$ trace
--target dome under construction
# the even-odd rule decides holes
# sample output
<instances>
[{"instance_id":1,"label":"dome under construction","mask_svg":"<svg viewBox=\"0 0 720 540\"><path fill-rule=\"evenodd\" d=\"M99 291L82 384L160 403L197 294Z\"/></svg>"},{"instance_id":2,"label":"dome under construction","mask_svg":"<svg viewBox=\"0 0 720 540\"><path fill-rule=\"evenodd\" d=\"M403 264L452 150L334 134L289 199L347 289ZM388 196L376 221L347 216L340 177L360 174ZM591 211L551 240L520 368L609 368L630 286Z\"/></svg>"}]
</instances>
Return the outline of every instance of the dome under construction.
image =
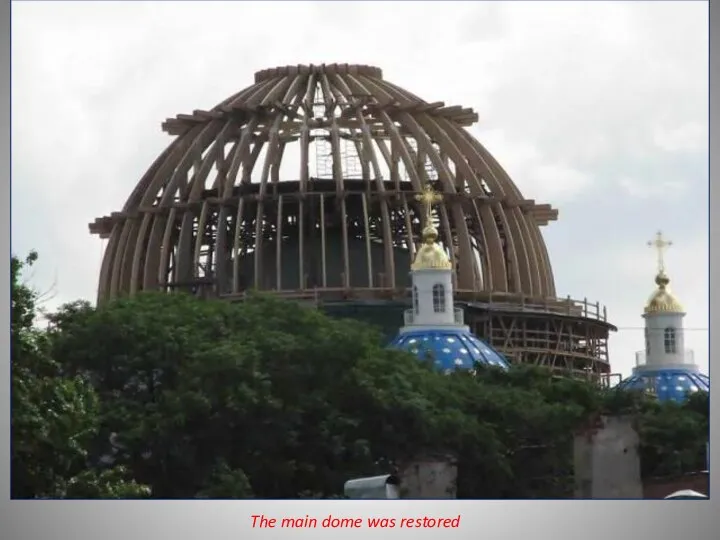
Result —
<instances>
[{"instance_id":1,"label":"dome under construction","mask_svg":"<svg viewBox=\"0 0 720 540\"><path fill-rule=\"evenodd\" d=\"M399 328L410 285L409 271L422 233L421 209L416 197L428 183L442 195L443 203L433 208L433 225L451 264L455 302L465 310L466 322L475 333L512 361L533 363L590 376L608 374L607 337L612 328L601 305L557 297L551 263L539 228L558 218L556 209L525 198L491 154L465 129L479 119L473 109L426 101L384 79L380 68L361 65L331 64L277 67L255 73L255 83L208 110L198 110L166 120L162 129L175 138L140 180L121 211L96 220L89 229L107 240L99 281L98 302L145 290L182 290L229 299L241 299L251 289L270 291L282 296L315 303L337 313L355 316L371 313L373 319Z\"/></svg>"}]
</instances>

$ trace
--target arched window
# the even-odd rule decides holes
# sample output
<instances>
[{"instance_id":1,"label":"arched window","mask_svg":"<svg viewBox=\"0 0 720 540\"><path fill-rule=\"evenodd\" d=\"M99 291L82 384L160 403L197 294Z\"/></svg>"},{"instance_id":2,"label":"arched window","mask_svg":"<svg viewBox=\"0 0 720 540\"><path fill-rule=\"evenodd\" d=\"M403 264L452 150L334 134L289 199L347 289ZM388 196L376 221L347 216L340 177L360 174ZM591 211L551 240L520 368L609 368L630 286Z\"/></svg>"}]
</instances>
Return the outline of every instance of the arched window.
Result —
<instances>
[{"instance_id":1,"label":"arched window","mask_svg":"<svg viewBox=\"0 0 720 540\"><path fill-rule=\"evenodd\" d=\"M413 308L415 315L419 315L419 304L418 291L417 286L413 286L412 299L413 304Z\"/></svg>"},{"instance_id":2,"label":"arched window","mask_svg":"<svg viewBox=\"0 0 720 540\"><path fill-rule=\"evenodd\" d=\"M433 308L435 313L440 313L445 312L445 292L443 284L435 284L432 289L433 303Z\"/></svg>"},{"instance_id":3,"label":"arched window","mask_svg":"<svg viewBox=\"0 0 720 540\"><path fill-rule=\"evenodd\" d=\"M664 346L666 354L672 354L677 352L676 341L676 333L675 328L671 327L667 327L664 331Z\"/></svg>"},{"instance_id":4,"label":"arched window","mask_svg":"<svg viewBox=\"0 0 720 540\"><path fill-rule=\"evenodd\" d=\"M646 352L646 356L650 356L650 347L649 332L648 328L645 328L645 340Z\"/></svg>"}]
</instances>

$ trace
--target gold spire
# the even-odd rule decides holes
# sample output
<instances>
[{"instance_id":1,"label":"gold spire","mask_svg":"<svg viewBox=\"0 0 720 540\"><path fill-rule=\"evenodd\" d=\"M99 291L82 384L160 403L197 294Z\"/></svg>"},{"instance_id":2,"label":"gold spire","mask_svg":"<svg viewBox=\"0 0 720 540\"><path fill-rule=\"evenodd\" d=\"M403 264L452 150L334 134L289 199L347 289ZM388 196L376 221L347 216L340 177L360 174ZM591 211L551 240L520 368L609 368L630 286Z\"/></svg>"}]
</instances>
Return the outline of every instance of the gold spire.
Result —
<instances>
[{"instance_id":1,"label":"gold spire","mask_svg":"<svg viewBox=\"0 0 720 540\"><path fill-rule=\"evenodd\" d=\"M646 314L661 313L684 313L684 309L677 299L670 290L669 285L670 280L665 272L664 255L664 250L671 246L673 242L664 240L661 231L658 231L654 240L648 242L648 246L656 248L658 253L658 260L657 258L658 270L655 280L657 287L655 291L650 297L644 311Z\"/></svg>"},{"instance_id":2,"label":"gold spire","mask_svg":"<svg viewBox=\"0 0 720 540\"><path fill-rule=\"evenodd\" d=\"M421 193L415 196L415 199L423 205L425 210L425 225L422 232L422 239L423 243L416 253L415 259L412 265L412 270L435 269L451 269L452 265L446 253L440 245L435 243L438 237L438 232L432 224L432 204L442 201L442 195L434 191L429 183L427 184Z\"/></svg>"}]
</instances>

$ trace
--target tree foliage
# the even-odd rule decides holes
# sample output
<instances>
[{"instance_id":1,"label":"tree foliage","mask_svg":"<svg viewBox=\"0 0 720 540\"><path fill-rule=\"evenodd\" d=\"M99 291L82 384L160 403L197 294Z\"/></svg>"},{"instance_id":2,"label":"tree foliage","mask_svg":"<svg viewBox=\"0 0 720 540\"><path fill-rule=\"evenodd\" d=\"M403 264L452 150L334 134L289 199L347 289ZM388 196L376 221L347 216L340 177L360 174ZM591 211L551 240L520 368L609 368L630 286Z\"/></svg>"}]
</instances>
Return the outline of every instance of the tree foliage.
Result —
<instances>
[{"instance_id":1,"label":"tree foliage","mask_svg":"<svg viewBox=\"0 0 720 540\"><path fill-rule=\"evenodd\" d=\"M37 254L31 253L24 261L15 257L11 257L11 329L12 439L12 484L11 493L14 498L42 497L123 498L147 494L147 488L126 480L122 469L100 470L87 466L89 444L98 431L100 404L91 384L82 376L66 376L58 363L49 354L48 335L34 327L38 294L21 281L22 271L36 262Z\"/></svg>"},{"instance_id":2,"label":"tree foliage","mask_svg":"<svg viewBox=\"0 0 720 540\"><path fill-rule=\"evenodd\" d=\"M603 390L582 381L552 377L542 369L518 365L507 372L486 368L444 376L407 353L385 349L380 333L366 324L324 316L320 311L264 296L254 296L241 303L204 300L182 294L143 294L131 299L121 299L97 309L81 301L67 306L51 317L51 330L42 333L44 359L55 367L51 379L62 396L50 409L72 411L73 422L43 422L73 432L78 446L66 449L72 436L52 441L50 448L60 450L57 465L27 428L14 436L31 446L25 453L40 464L51 463L63 481L24 482L44 493L90 497L125 496L147 484L156 498L258 498L336 497L348 478L384 473L391 466L423 453L451 452L457 456L460 470L458 496L471 498L524 497L559 497L568 495L572 482L572 440L575 432L600 414L626 412L636 415L643 440L643 458L647 474L694 467L707 435L707 402L698 396L683 406L660 405L640 395ZM45 397L18 402L18 417L39 415L29 405L49 400ZM78 473L81 462L95 472L91 483Z\"/></svg>"},{"instance_id":3,"label":"tree foliage","mask_svg":"<svg viewBox=\"0 0 720 540\"><path fill-rule=\"evenodd\" d=\"M648 401L639 413L639 434L641 438L641 449L643 474L649 477L678 476L691 471L699 471L707 468L707 444L709 440L709 395L703 392L690 395L687 401L681 405L672 402L660 403Z\"/></svg>"}]
</instances>

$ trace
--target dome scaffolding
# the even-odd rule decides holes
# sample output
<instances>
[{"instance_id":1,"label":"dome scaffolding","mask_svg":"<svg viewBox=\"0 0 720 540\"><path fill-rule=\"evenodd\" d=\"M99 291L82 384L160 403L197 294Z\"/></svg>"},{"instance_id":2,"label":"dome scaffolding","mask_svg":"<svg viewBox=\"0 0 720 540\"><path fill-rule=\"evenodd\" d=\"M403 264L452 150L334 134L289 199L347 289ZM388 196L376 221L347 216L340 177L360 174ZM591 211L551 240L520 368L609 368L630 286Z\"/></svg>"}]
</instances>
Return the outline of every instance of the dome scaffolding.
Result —
<instances>
[{"instance_id":1,"label":"dome scaffolding","mask_svg":"<svg viewBox=\"0 0 720 540\"><path fill-rule=\"evenodd\" d=\"M394 303L408 297L409 271L420 235L420 209L414 197L430 182L445 200L432 217L451 261L456 302L464 304L471 328L509 358L597 376L609 372L606 342L612 328L599 305L594 316L585 303L557 298L551 263L539 228L558 217L555 209L525 198L489 152L464 129L478 120L473 109L426 101L384 80L380 69L368 66L333 64L281 67L257 72L254 84L211 109L178 115L163 122L163 129L175 139L143 176L121 211L93 222L89 230L108 240L100 273L98 302L144 290L182 290L239 300L251 289L270 291L285 297L321 303Z\"/></svg>"}]
</instances>

